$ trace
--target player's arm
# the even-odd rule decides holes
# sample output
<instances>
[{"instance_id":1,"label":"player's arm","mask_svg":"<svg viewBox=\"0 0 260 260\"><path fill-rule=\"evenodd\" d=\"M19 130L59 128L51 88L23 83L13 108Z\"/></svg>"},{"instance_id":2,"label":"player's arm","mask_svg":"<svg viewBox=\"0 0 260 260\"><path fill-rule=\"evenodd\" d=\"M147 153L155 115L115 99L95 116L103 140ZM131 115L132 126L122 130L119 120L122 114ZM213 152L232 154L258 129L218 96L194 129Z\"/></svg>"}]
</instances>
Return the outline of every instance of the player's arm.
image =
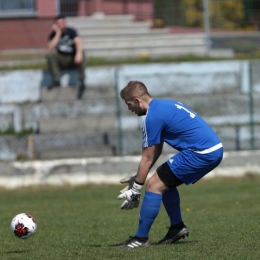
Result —
<instances>
[{"instance_id":1,"label":"player's arm","mask_svg":"<svg viewBox=\"0 0 260 260\"><path fill-rule=\"evenodd\" d=\"M123 193L128 190L132 188L136 177L138 175L134 175L136 176L127 177L121 180L120 181L121 185L122 184L126 183L128 185L125 188L120 191L120 193ZM163 141L160 145L156 145L155 148L155 152L152 165L150 166L152 167L159 157L161 155L163 147Z\"/></svg>"},{"instance_id":2,"label":"player's arm","mask_svg":"<svg viewBox=\"0 0 260 260\"><path fill-rule=\"evenodd\" d=\"M139 165L138 170L136 177L129 178L129 185L131 185L131 187L126 187L121 193L118 197L118 199L122 199L124 198L126 199L120 207L123 210L127 210L135 208L137 208L139 204L141 193L141 191L147 176L151 168L154 164L160 155L162 151L163 143L155 145L151 145L153 146L143 148L142 157L141 161Z\"/></svg>"},{"instance_id":3,"label":"player's arm","mask_svg":"<svg viewBox=\"0 0 260 260\"><path fill-rule=\"evenodd\" d=\"M142 157L140 162L135 180L136 181L139 183L144 183L150 170L153 166L159 157L161 155L163 146L163 141L162 143L154 145L148 147L144 147L142 151Z\"/></svg>"},{"instance_id":4,"label":"player's arm","mask_svg":"<svg viewBox=\"0 0 260 260\"><path fill-rule=\"evenodd\" d=\"M156 146L155 154L154 159L152 166L153 168L153 166L161 154L163 149L163 146L164 142L161 143L157 145Z\"/></svg>"},{"instance_id":5,"label":"player's arm","mask_svg":"<svg viewBox=\"0 0 260 260\"><path fill-rule=\"evenodd\" d=\"M75 56L74 61L76 64L81 63L83 59L83 46L82 39L78 36L77 35L74 39L75 46L76 52Z\"/></svg>"},{"instance_id":6,"label":"player's arm","mask_svg":"<svg viewBox=\"0 0 260 260\"><path fill-rule=\"evenodd\" d=\"M54 37L50 40L47 43L47 47L50 51L55 49L60 39L62 32L56 24L53 24L52 27L52 29L55 33Z\"/></svg>"}]
</instances>

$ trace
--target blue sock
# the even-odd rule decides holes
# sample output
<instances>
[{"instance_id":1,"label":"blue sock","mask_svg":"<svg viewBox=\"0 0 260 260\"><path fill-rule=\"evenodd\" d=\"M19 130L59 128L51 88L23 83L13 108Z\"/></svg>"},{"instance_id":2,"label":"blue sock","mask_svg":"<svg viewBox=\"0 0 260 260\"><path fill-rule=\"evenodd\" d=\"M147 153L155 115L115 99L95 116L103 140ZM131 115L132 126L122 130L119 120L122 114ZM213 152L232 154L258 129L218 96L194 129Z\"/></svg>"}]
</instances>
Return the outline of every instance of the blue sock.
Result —
<instances>
[{"instance_id":1,"label":"blue sock","mask_svg":"<svg viewBox=\"0 0 260 260\"><path fill-rule=\"evenodd\" d=\"M182 222L181 212L180 207L180 201L179 194L177 188L172 188L174 189L167 190L163 195L162 200L167 213L170 219L171 226L178 224L178 223Z\"/></svg>"},{"instance_id":2,"label":"blue sock","mask_svg":"<svg viewBox=\"0 0 260 260\"><path fill-rule=\"evenodd\" d=\"M135 236L142 237L148 237L149 232L152 225L159 212L162 198L162 195L147 191L146 190L143 200L140 212L138 229Z\"/></svg>"}]
</instances>

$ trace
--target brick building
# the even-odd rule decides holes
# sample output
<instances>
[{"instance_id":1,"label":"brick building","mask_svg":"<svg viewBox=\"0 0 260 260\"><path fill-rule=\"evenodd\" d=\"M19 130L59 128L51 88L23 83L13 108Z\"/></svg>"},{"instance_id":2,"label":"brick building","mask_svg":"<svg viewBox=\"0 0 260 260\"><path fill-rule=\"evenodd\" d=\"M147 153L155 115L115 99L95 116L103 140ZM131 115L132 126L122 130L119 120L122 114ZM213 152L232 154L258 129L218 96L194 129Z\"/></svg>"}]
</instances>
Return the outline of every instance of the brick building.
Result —
<instances>
[{"instance_id":1,"label":"brick building","mask_svg":"<svg viewBox=\"0 0 260 260\"><path fill-rule=\"evenodd\" d=\"M108 15L133 14L137 20L145 20L152 19L153 15L153 0L17 0L13 1L7 0L0 0L0 50L32 48L44 48L46 45L46 38L54 17L58 14L63 14L67 16L90 16L97 13L101 13Z\"/></svg>"}]
</instances>

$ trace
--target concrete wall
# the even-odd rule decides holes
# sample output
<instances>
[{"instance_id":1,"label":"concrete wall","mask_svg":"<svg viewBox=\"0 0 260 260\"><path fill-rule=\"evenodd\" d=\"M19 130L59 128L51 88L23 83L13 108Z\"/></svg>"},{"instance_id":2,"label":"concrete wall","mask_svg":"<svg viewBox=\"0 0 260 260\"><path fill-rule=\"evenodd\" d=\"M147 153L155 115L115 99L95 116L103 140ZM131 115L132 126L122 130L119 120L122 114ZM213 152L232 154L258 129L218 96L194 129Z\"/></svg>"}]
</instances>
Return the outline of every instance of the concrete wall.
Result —
<instances>
[{"instance_id":1,"label":"concrete wall","mask_svg":"<svg viewBox=\"0 0 260 260\"><path fill-rule=\"evenodd\" d=\"M50 73L45 70L14 70L12 71L0 71L0 103L6 103L8 104L13 103L36 102L41 101L41 89L51 84L52 83ZM114 75L115 67L103 67L101 68L90 68L85 71L88 86L92 87L107 86L114 85ZM64 86L77 86L77 71L62 71L61 76L61 84Z\"/></svg>"},{"instance_id":2,"label":"concrete wall","mask_svg":"<svg viewBox=\"0 0 260 260\"><path fill-rule=\"evenodd\" d=\"M27 129L32 128L37 132L34 136L35 151L39 156L31 156L32 150L27 141L27 137L10 137L0 136L0 160L15 160L21 156L27 156L31 158L51 158L51 150L53 158L63 158L65 150L67 158L71 158L67 151L71 151L71 156L82 157L87 157L86 151L98 150L93 148L105 145L100 151L107 151L103 155L114 154L114 148L119 148L116 113L117 109L115 87L116 81L119 90L125 86L129 80L143 80L153 96L157 97L177 99L193 108L198 113L214 128L221 138L226 150L251 149L251 132L248 126L249 118L249 78L248 61L220 61L216 62L195 62L167 63L143 65L127 65L115 67L86 68L86 77L87 89L84 97L81 101L76 100L76 87L66 87L71 84L76 86L77 80L77 75L75 71L64 71L62 77L62 87L48 91L44 87L52 82L48 71L36 70L0 71L0 130L4 131L11 127L17 132ZM140 119L127 111L127 107L121 102L123 138L123 155L140 153ZM256 123L260 121L260 103L256 101L254 107L255 111L254 119ZM259 126L255 126L256 149L260 147L260 137ZM259 87L255 87L260 82L260 78L254 82L254 99L257 100L260 91ZM95 140L91 147L85 140ZM104 135L108 136L109 142L104 141ZM77 150L83 153L77 152L76 144L82 146ZM172 151L166 147L165 152ZM47 143L49 148L44 148ZM52 140L64 140L55 142ZM239 129L235 130L238 124Z\"/></svg>"},{"instance_id":3,"label":"concrete wall","mask_svg":"<svg viewBox=\"0 0 260 260\"><path fill-rule=\"evenodd\" d=\"M248 61L215 61L213 62L193 62L171 63L159 64L137 65L127 65L118 67L118 77L119 89L123 88L130 80L140 80L146 83L152 95L166 95L170 91L176 95L181 94L192 94L220 92L227 88L229 92L236 89L242 92L247 93L249 89ZM0 71L0 103L10 103L37 102L41 100L41 88L48 86L51 82L51 78L48 71L40 70L16 70L12 71ZM87 85L91 87L108 86L115 85L115 73L116 67L101 67L97 68L89 68L85 70ZM61 77L61 83L65 86L77 84L77 76L75 71L63 71Z\"/></svg>"},{"instance_id":4,"label":"concrete wall","mask_svg":"<svg viewBox=\"0 0 260 260\"><path fill-rule=\"evenodd\" d=\"M119 180L125 177L135 175L141 156L125 156L123 157L113 157L91 158L42 161L16 162L0 162L1 171L0 174L0 187L11 189L35 185L80 185L92 183L119 183ZM260 160L259 162L260 151L246 151L242 152L225 152L222 163L215 169L203 178L222 177L241 177L247 174L260 174ZM170 154L163 154L158 160L151 171L152 175L156 168L170 157L173 156Z\"/></svg>"},{"instance_id":5,"label":"concrete wall","mask_svg":"<svg viewBox=\"0 0 260 260\"><path fill-rule=\"evenodd\" d=\"M160 96L176 98L179 95L185 96L205 94L230 93L234 92L241 93L247 93L249 89L248 61L220 61L218 62L189 62L166 64L132 65L128 65L117 67L87 68L85 72L88 91L97 90L101 92L99 98L103 98L107 95L103 88L111 89L114 93L114 87L117 82L119 92L130 80L142 80L147 86L151 94L155 96ZM41 117L49 118L55 111L55 116L59 116L55 100L50 104L39 103L44 98L42 95L42 89L51 84L51 78L48 71L40 70L17 70L13 71L0 71L0 114L1 130L8 129L8 124L12 122L10 126L14 128L16 132L20 132L25 128L30 128L37 129ZM61 82L64 87L70 85L74 86L77 85L77 75L76 71L62 71ZM71 101L64 107L63 103L62 116L71 115ZM129 122L133 121L132 125L135 129L139 124L138 119L128 115L125 119ZM95 111L104 112L104 105L95 103ZM111 105L105 106L109 108L113 104L112 112L116 110L115 105L116 101L113 99ZM248 113L245 111L245 120L247 121ZM31 104L26 111L26 104ZM244 115L239 113L240 120ZM69 111L69 114L64 114L65 111ZM87 111L93 111L89 107ZM116 70L118 71L116 80ZM55 108L51 108L53 103ZM123 111L127 108L122 107ZM228 117L226 121L231 120Z\"/></svg>"}]
</instances>

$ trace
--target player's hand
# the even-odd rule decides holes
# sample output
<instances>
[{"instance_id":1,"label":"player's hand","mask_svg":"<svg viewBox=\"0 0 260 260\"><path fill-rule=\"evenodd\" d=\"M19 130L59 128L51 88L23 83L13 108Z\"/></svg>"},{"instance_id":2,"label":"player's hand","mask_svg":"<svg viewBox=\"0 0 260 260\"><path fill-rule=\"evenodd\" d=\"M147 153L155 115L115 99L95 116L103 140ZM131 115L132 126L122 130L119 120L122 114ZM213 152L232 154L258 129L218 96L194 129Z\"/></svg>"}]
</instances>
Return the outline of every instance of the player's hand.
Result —
<instances>
[{"instance_id":1,"label":"player's hand","mask_svg":"<svg viewBox=\"0 0 260 260\"><path fill-rule=\"evenodd\" d=\"M138 184L135 182L134 181L132 188L119 195L118 198L120 200L125 198L126 199L121 205L120 207L123 211L123 209L127 210L131 209L136 208L139 206L140 196L141 196L141 192L143 185Z\"/></svg>"},{"instance_id":2,"label":"player's hand","mask_svg":"<svg viewBox=\"0 0 260 260\"><path fill-rule=\"evenodd\" d=\"M119 181L121 182L119 183L123 184L127 183L128 184L125 188L120 191L121 194L128 190L132 189L135 179L135 176L132 176L130 177L125 178Z\"/></svg>"},{"instance_id":3,"label":"player's hand","mask_svg":"<svg viewBox=\"0 0 260 260\"><path fill-rule=\"evenodd\" d=\"M61 30L58 26L58 25L54 23L54 25L53 23L51 29L56 33L61 34Z\"/></svg>"},{"instance_id":4,"label":"player's hand","mask_svg":"<svg viewBox=\"0 0 260 260\"><path fill-rule=\"evenodd\" d=\"M80 64L82 62L83 58L83 54L80 52L76 53L76 54L74 58L74 63L76 64Z\"/></svg>"}]
</instances>

